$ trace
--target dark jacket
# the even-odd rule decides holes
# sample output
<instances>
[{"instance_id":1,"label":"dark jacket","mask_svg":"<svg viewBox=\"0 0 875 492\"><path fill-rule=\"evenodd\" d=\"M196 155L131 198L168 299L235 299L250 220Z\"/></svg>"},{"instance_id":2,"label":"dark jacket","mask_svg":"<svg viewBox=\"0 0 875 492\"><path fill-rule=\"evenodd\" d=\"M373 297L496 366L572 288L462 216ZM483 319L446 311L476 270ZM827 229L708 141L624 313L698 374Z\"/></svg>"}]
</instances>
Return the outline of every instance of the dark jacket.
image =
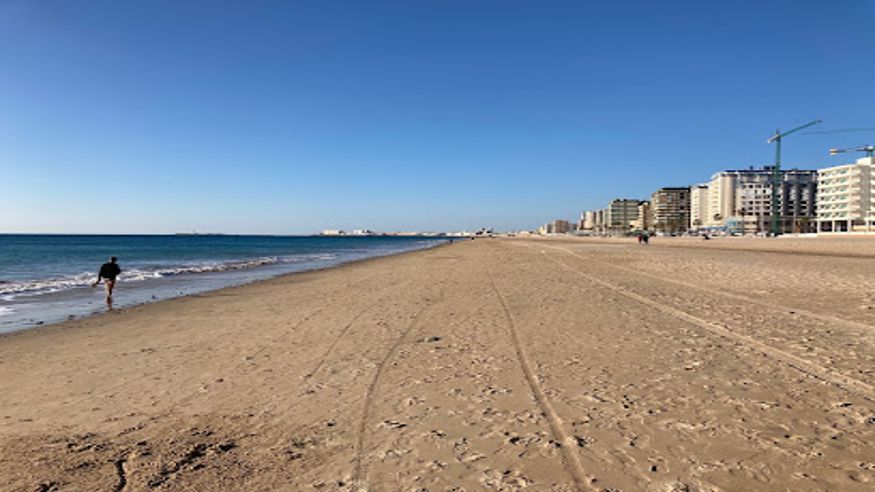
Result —
<instances>
[{"instance_id":1,"label":"dark jacket","mask_svg":"<svg viewBox=\"0 0 875 492\"><path fill-rule=\"evenodd\" d=\"M99 272L99 278L103 278L109 280L115 281L116 277L122 272L121 268L115 263L108 262L102 265Z\"/></svg>"}]
</instances>

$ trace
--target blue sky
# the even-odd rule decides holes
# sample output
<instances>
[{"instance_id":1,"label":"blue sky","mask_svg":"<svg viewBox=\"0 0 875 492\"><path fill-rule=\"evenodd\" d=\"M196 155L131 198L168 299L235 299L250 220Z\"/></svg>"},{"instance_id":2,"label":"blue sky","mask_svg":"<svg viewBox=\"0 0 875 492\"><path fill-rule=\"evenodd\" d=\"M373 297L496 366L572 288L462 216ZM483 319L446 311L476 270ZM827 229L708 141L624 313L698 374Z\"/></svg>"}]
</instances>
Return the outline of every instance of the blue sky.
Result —
<instances>
[{"instance_id":1,"label":"blue sky","mask_svg":"<svg viewBox=\"0 0 875 492\"><path fill-rule=\"evenodd\" d=\"M129 232L168 233L191 230L248 233L308 233L327 228L419 229L530 228L553 218L572 218L615 197L647 197L655 188L701 182L720 169L768 163L774 150L764 143L771 132L821 118L820 131L875 127L874 1L626 2L544 1L252 2L88 2L0 0L0 232ZM849 160L826 155L829 147L875 143L875 131L851 133L796 135L785 141L786 164L814 168Z\"/></svg>"}]
</instances>

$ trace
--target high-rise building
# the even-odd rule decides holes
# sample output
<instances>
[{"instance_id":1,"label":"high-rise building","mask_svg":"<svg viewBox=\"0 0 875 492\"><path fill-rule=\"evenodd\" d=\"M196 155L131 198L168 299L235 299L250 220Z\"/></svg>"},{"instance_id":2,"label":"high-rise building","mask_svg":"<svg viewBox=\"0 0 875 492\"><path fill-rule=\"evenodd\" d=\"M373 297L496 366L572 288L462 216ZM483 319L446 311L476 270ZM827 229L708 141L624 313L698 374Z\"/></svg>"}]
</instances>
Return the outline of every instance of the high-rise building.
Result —
<instances>
[{"instance_id":1,"label":"high-rise building","mask_svg":"<svg viewBox=\"0 0 875 492\"><path fill-rule=\"evenodd\" d=\"M734 232L747 233L771 231L773 215L772 193L773 169L770 165L759 169L731 170L716 173L708 185L707 197L707 214L704 220L704 226L723 226ZM813 232L815 228L815 207L817 171L789 169L781 171L779 198L774 210L779 216L780 232Z\"/></svg>"},{"instance_id":2,"label":"high-rise building","mask_svg":"<svg viewBox=\"0 0 875 492\"><path fill-rule=\"evenodd\" d=\"M652 217L650 228L660 233L675 234L688 231L690 220L690 187L665 187L658 190L652 194L650 208Z\"/></svg>"},{"instance_id":3,"label":"high-rise building","mask_svg":"<svg viewBox=\"0 0 875 492\"><path fill-rule=\"evenodd\" d=\"M605 210L605 224L606 232L613 234L627 234L631 230L633 221L638 219L640 200L632 199L613 199Z\"/></svg>"},{"instance_id":4,"label":"high-rise building","mask_svg":"<svg viewBox=\"0 0 875 492\"><path fill-rule=\"evenodd\" d=\"M875 232L875 157L859 158L855 163L826 168L818 170L817 205L817 232Z\"/></svg>"},{"instance_id":5,"label":"high-rise building","mask_svg":"<svg viewBox=\"0 0 875 492\"><path fill-rule=\"evenodd\" d=\"M724 172L716 173L708 184L707 203L704 226L724 226L727 219L731 216L734 209L735 171L726 171Z\"/></svg>"},{"instance_id":6,"label":"high-rise building","mask_svg":"<svg viewBox=\"0 0 875 492\"><path fill-rule=\"evenodd\" d=\"M596 211L586 211L581 214L581 225L580 230L588 231L592 231L595 229L596 221Z\"/></svg>"},{"instance_id":7,"label":"high-rise building","mask_svg":"<svg viewBox=\"0 0 875 492\"><path fill-rule=\"evenodd\" d=\"M552 232L559 234L563 234L571 231L571 224L566 220L557 219L552 222Z\"/></svg>"},{"instance_id":8,"label":"high-rise building","mask_svg":"<svg viewBox=\"0 0 875 492\"><path fill-rule=\"evenodd\" d=\"M594 232L600 234L604 234L606 231L606 216L607 214L606 209L600 209L595 211L595 215Z\"/></svg>"},{"instance_id":9,"label":"high-rise building","mask_svg":"<svg viewBox=\"0 0 875 492\"><path fill-rule=\"evenodd\" d=\"M691 186L690 193L690 221L689 228L695 230L706 225L706 218L708 211L708 184L699 184Z\"/></svg>"},{"instance_id":10,"label":"high-rise building","mask_svg":"<svg viewBox=\"0 0 875 492\"><path fill-rule=\"evenodd\" d=\"M648 201L641 201L638 206L638 218L631 222L631 229L634 231L645 231L651 229L652 225L651 224L652 219L651 212L651 203Z\"/></svg>"}]
</instances>

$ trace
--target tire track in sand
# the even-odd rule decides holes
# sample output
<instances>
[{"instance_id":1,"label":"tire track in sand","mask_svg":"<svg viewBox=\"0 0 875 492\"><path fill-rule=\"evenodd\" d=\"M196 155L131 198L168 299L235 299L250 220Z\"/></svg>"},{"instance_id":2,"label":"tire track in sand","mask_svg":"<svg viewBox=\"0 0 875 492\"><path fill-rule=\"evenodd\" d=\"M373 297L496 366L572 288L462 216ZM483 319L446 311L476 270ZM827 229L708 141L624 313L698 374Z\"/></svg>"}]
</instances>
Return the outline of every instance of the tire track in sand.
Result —
<instances>
[{"instance_id":1,"label":"tire track in sand","mask_svg":"<svg viewBox=\"0 0 875 492\"><path fill-rule=\"evenodd\" d=\"M614 264L601 260L585 257L563 247L550 245L549 247L555 250L559 250L585 261L592 261L616 269L647 277L657 281L669 283L705 292L709 294L714 294L740 301L772 309L778 306L790 311L827 323L832 323L875 333L875 326L860 322L846 319L835 316L813 312L802 308L777 304L735 293L717 290L704 286L681 280L666 278L639 270Z\"/></svg>"},{"instance_id":2,"label":"tire track in sand","mask_svg":"<svg viewBox=\"0 0 875 492\"><path fill-rule=\"evenodd\" d=\"M273 348L282 340L295 333L312 319L331 307L331 303L327 302L320 306L311 310L301 318L270 338L258 348L244 356L244 360L225 367L224 371L233 373L239 370L267 350ZM215 371L211 369L197 374L174 380L174 385L187 385L194 381L207 379ZM179 407L201 396L201 393L193 392L184 397L174 401L173 407ZM344 287L333 290L322 298L333 299L350 287ZM103 387L103 391L107 393L113 393L126 386L126 382L113 386ZM226 295L219 291L214 291L190 296L205 298ZM94 398L90 394L83 394L80 398L68 400L72 403L77 403ZM372 275L354 283L356 287L371 281L377 275ZM175 408L171 408L166 413L170 414Z\"/></svg>"},{"instance_id":3,"label":"tire track in sand","mask_svg":"<svg viewBox=\"0 0 875 492\"><path fill-rule=\"evenodd\" d=\"M288 328L269 340L257 350L249 354L245 360L253 359L268 349L273 348L284 339L293 334L331 306L330 302L312 309ZM301 381L295 390L296 392L300 389L301 385L314 376L327 360L336 347L353 325L371 309L390 296L384 296L359 311L344 326L339 334L320 358L314 368L302 377ZM201 395L193 393L179 400L173 407L176 408L187 403ZM276 402L265 405L265 411L274 408L282 402ZM327 296L330 300L345 289L337 289ZM283 416L277 416L267 422L274 423L283 421ZM357 286L370 281L372 276L353 284ZM232 366L232 370L239 370L245 363L237 363ZM164 415L169 415L173 409L167 411ZM198 379L198 376L190 379Z\"/></svg>"},{"instance_id":4,"label":"tire track in sand","mask_svg":"<svg viewBox=\"0 0 875 492\"><path fill-rule=\"evenodd\" d=\"M826 368L818 364L806 360L766 344L746 335L737 333L727 328L697 317L679 309L659 302L620 286L603 280L585 273L541 251L543 255L568 270L596 284L611 290L623 296L655 309L665 314L703 329L713 334L739 343L749 348L767 355L806 375L831 384L871 402L875 402L875 387L856 379Z\"/></svg>"},{"instance_id":5,"label":"tire track in sand","mask_svg":"<svg viewBox=\"0 0 875 492\"><path fill-rule=\"evenodd\" d=\"M564 431L561 420L549 401L536 376L534 366L525 351L519 337L514 316L509 308L506 300L497 287L491 271L489 275L492 289L500 303L507 321L508 328L519 363L535 400L547 420L555 441L560 443L560 448L567 470L571 475L577 490L590 490L587 484L587 478L579 458L575 450L576 442Z\"/></svg>"},{"instance_id":6,"label":"tire track in sand","mask_svg":"<svg viewBox=\"0 0 875 492\"><path fill-rule=\"evenodd\" d=\"M323 353L313 368L301 377L301 381L296 388L295 392L301 389L302 386L315 376L329 359L336 348L356 323L370 310L392 296L385 296L358 311L341 330L329 346ZM314 423L323 420L321 415L313 421L306 422L305 427L308 427ZM282 417L278 417L273 421L281 421Z\"/></svg>"},{"instance_id":7,"label":"tire track in sand","mask_svg":"<svg viewBox=\"0 0 875 492\"><path fill-rule=\"evenodd\" d=\"M331 302L326 303L310 311L290 327L270 339L255 351L248 354L243 362L239 362L231 367L231 371L237 371L246 364L269 349L276 348L279 343L290 336L296 334L298 330L305 326L313 319L331 307ZM384 296L361 310L345 325L340 334L333 342L330 347L322 356L314 369L302 377L302 381L306 381L313 376L324 363L330 354L342 338L355 322L359 320L366 312L388 296ZM332 299L350 287L344 287L334 290L323 298ZM372 275L352 284L354 288L369 282L377 275ZM180 400L177 406L181 403L186 403L199 395L193 394ZM307 333L313 329L310 325L302 332Z\"/></svg>"},{"instance_id":8,"label":"tire track in sand","mask_svg":"<svg viewBox=\"0 0 875 492\"><path fill-rule=\"evenodd\" d=\"M357 430L355 459L351 483L354 490L368 490L367 481L363 476L364 464L364 449L367 424L370 419L377 390L381 379L387 368L389 361L394 357L401 345L419 324L423 313L430 307L436 305L438 301L444 297L446 278L442 281L438 295L435 300L426 299L427 303L415 313L409 324L395 340L386 354L378 363L373 378L366 391L362 416Z\"/></svg>"},{"instance_id":9,"label":"tire track in sand","mask_svg":"<svg viewBox=\"0 0 875 492\"><path fill-rule=\"evenodd\" d=\"M418 324L421 315L428 308L427 304L416 313L408 326L394 342L386 354L378 364L373 378L366 391L364 407L359 425L357 429L356 450L354 469L352 480L354 490L368 490L367 485L362 483L362 474L364 458L364 448L367 423L370 419L375 395L381 378L386 369L388 363L395 355L402 343Z\"/></svg>"},{"instance_id":10,"label":"tire track in sand","mask_svg":"<svg viewBox=\"0 0 875 492\"><path fill-rule=\"evenodd\" d=\"M353 475L351 481L353 490L368 490L367 481L363 475L365 470L364 455L365 438L367 431L367 423L370 419L374 401L380 380L385 372L389 361L393 358L401 345L420 324L421 316L431 305L426 305L415 314L409 325L395 341L383 359L379 362L373 379L366 392L362 418L357 430L355 463ZM465 322L476 314L472 314L447 325L453 327ZM438 298L443 298L443 285ZM478 301L484 297L480 296Z\"/></svg>"},{"instance_id":11,"label":"tire track in sand","mask_svg":"<svg viewBox=\"0 0 875 492\"><path fill-rule=\"evenodd\" d=\"M336 347L355 323L369 311L385 299L385 297L367 306L360 311L345 325L326 350L319 359L316 365L309 372L302 376L302 380L306 381L313 377L321 368L333 352Z\"/></svg>"}]
</instances>

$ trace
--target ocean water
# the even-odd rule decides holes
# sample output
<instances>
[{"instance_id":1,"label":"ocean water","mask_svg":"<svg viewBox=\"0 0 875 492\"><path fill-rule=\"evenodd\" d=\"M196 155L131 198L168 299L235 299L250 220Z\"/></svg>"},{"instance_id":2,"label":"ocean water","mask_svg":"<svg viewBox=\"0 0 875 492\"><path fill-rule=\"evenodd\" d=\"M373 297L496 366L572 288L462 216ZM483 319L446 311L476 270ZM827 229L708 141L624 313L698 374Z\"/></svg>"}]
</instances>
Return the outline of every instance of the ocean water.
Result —
<instances>
[{"instance_id":1,"label":"ocean water","mask_svg":"<svg viewBox=\"0 0 875 492\"><path fill-rule=\"evenodd\" d=\"M0 333L18 330L96 313L105 309L103 287L91 288L101 264L111 256L117 256L122 270L114 298L116 307L123 307L246 283L282 274L332 266L356 260L431 247L444 242L442 238L368 236L362 237L187 235L162 236L156 235L29 235L0 234Z\"/></svg>"}]
</instances>

